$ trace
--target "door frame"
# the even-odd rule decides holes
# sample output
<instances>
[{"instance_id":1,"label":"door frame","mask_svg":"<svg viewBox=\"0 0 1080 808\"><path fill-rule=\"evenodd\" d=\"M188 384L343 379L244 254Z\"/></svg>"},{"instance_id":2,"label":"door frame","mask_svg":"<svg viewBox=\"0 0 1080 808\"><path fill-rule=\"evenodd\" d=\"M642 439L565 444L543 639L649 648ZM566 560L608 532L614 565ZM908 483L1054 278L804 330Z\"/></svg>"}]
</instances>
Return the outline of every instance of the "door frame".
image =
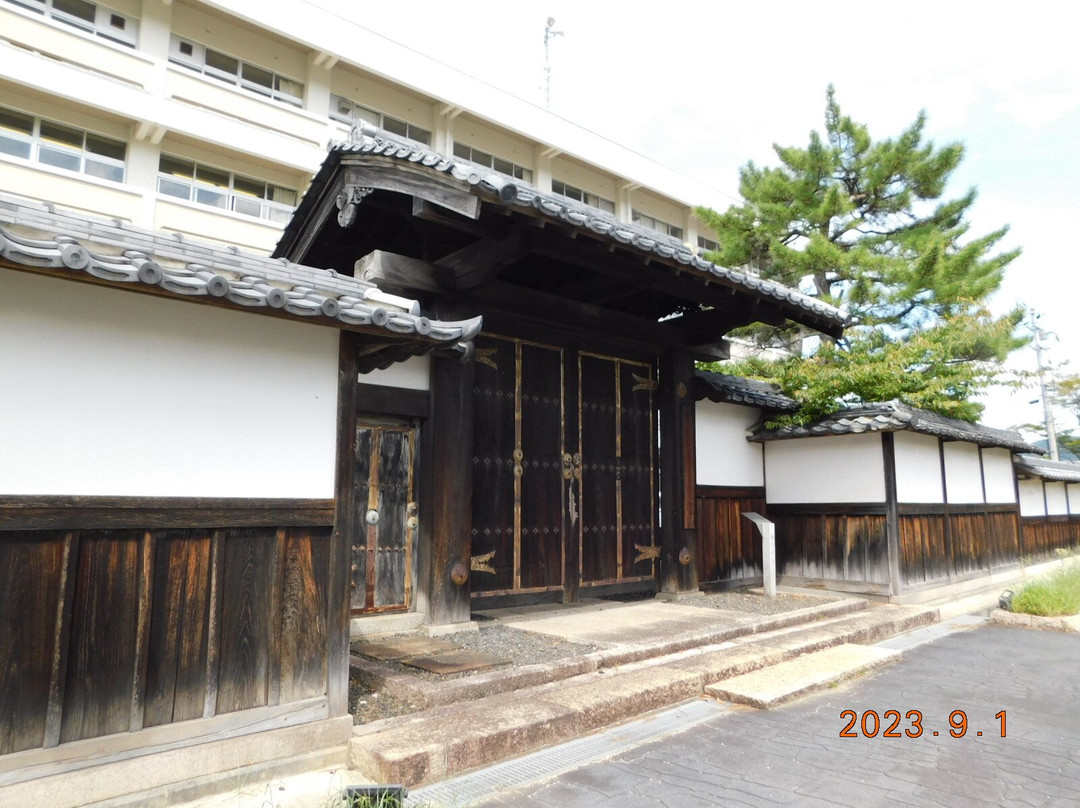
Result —
<instances>
[{"instance_id":1,"label":"door frame","mask_svg":"<svg viewBox=\"0 0 1080 808\"><path fill-rule=\"evenodd\" d=\"M408 473L409 504L418 503L419 483L418 477L419 463L420 425L412 419L362 413L355 420L354 437L361 429L394 431L407 432L411 434L411 441ZM414 610L417 575L417 546L419 531L417 527L408 527L404 546L405 560L403 572L404 603L384 606L371 605L358 608L352 607L350 598L350 616L356 618L379 614L407 612ZM364 571L363 579L372 590L377 587L378 545L374 548L367 547L363 561ZM350 544L350 557L354 565L358 561L354 548L362 533L366 533L365 546L370 539L372 525L368 525L363 518L355 518L353 540ZM376 469L380 452L373 441L371 449L371 473L378 481L380 474ZM355 501L356 479L354 474L350 503L358 516L365 508ZM367 509L372 507L372 493L369 486ZM415 514L407 512L407 516L420 516L419 512ZM376 594L372 591L373 600Z\"/></svg>"},{"instance_id":2,"label":"door frame","mask_svg":"<svg viewBox=\"0 0 1080 808\"><path fill-rule=\"evenodd\" d=\"M357 427L367 424L413 427L416 438L412 455L413 501L418 503L419 526L412 533L412 543L409 576L412 582L410 603L405 609L369 611L352 611L351 606L351 586L348 590L345 604L351 619L359 619L380 614L411 612L416 611L425 594L420 591L424 581L419 574L421 558L430 535L424 515L432 512L427 470L427 436L431 402L430 391L395 387L358 381L354 387L355 398L349 420L348 440L350 463L340 489L341 506L350 513L354 512L353 494L355 490L355 465L354 448ZM345 570L347 587L353 547L360 531L366 529L366 524L349 518L350 534L344 537L344 548L349 560Z\"/></svg>"}]
</instances>

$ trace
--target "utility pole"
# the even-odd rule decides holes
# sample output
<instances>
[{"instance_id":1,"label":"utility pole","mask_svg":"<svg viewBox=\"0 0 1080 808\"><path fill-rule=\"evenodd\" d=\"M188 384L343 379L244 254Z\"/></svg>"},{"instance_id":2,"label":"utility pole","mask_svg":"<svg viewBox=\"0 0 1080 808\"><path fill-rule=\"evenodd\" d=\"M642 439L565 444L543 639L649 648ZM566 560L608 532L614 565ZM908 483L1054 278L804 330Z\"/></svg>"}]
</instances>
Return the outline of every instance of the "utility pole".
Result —
<instances>
[{"instance_id":1,"label":"utility pole","mask_svg":"<svg viewBox=\"0 0 1080 808\"><path fill-rule=\"evenodd\" d=\"M1046 369L1043 362L1043 352L1048 334L1036 325L1040 316L1031 310L1030 317L1030 324L1034 335L1032 344L1036 353L1038 374L1045 426L1047 435L1047 442L1050 459L1058 462L1059 457L1055 427L1053 417L1052 404L1048 392L1048 386L1046 378Z\"/></svg>"},{"instance_id":2,"label":"utility pole","mask_svg":"<svg viewBox=\"0 0 1080 808\"><path fill-rule=\"evenodd\" d=\"M545 57L546 108L550 110L551 94L551 66L549 48L549 44L550 40L558 36L563 36L565 32L552 30L555 23L554 17L548 17L545 29L544 41Z\"/></svg>"}]
</instances>

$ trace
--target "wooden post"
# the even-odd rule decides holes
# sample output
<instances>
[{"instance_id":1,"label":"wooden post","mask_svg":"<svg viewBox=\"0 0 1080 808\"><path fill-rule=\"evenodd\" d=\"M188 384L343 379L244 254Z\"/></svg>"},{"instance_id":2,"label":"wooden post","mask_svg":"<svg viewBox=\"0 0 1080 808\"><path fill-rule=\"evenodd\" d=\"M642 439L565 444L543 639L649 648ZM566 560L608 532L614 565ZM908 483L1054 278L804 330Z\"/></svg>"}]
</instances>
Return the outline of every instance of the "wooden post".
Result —
<instances>
[{"instance_id":1,"label":"wooden post","mask_svg":"<svg viewBox=\"0 0 1080 808\"><path fill-rule=\"evenodd\" d=\"M342 331L339 343L338 411L337 416L337 457L335 479L335 511L334 528L331 535L328 590L327 639L327 692L330 717L348 715L350 618L350 551L354 526L354 509L352 505L353 471L355 463L355 417L358 374L358 339L356 334Z\"/></svg>"},{"instance_id":2,"label":"wooden post","mask_svg":"<svg viewBox=\"0 0 1080 808\"><path fill-rule=\"evenodd\" d=\"M882 432L882 452L884 467L884 475L886 506L886 522L890 595L894 597L900 594L902 583L900 561L901 553L895 455L894 433L890 432Z\"/></svg>"},{"instance_id":3,"label":"wooden post","mask_svg":"<svg viewBox=\"0 0 1080 808\"><path fill-rule=\"evenodd\" d=\"M660 436L661 548L661 590L670 593L694 591L698 589L697 546L695 523L696 466L696 443L693 390L694 363L686 352L674 350L661 357L659 379Z\"/></svg>"},{"instance_id":4,"label":"wooden post","mask_svg":"<svg viewBox=\"0 0 1080 808\"><path fill-rule=\"evenodd\" d=\"M474 367L472 360L434 356L431 363L431 411L428 423L424 470L428 518L421 520L419 543L419 564L417 608L426 612L428 625L444 625L468 621L471 616L470 604L473 425L472 403Z\"/></svg>"},{"instance_id":5,"label":"wooden post","mask_svg":"<svg viewBox=\"0 0 1080 808\"><path fill-rule=\"evenodd\" d=\"M943 505L942 515L944 544L946 556L946 570L948 579L952 584L957 574L957 565L956 552L954 548L948 490L945 450L945 444L943 440L938 438L940 475Z\"/></svg>"}]
</instances>

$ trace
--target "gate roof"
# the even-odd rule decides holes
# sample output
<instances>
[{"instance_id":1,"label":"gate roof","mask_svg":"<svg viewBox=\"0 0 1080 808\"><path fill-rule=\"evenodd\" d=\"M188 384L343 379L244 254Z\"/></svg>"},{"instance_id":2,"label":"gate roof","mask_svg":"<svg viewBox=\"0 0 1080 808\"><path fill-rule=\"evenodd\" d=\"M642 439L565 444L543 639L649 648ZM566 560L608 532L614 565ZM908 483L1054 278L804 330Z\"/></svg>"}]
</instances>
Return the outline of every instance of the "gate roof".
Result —
<instances>
[{"instance_id":1,"label":"gate roof","mask_svg":"<svg viewBox=\"0 0 1080 808\"><path fill-rule=\"evenodd\" d=\"M394 284L395 291L423 293L500 306L517 304L525 311L539 302L561 300L611 317L597 320L598 329L617 330L638 323L642 340L687 347L715 345L730 329L753 322L781 323L789 319L837 338L852 320L844 311L777 283L710 263L694 248L674 238L614 218L609 214L456 157L445 157L417 143L367 126L355 129L351 142L333 146L273 254L299 261L340 265L354 260L369 278Z\"/></svg>"}]
</instances>

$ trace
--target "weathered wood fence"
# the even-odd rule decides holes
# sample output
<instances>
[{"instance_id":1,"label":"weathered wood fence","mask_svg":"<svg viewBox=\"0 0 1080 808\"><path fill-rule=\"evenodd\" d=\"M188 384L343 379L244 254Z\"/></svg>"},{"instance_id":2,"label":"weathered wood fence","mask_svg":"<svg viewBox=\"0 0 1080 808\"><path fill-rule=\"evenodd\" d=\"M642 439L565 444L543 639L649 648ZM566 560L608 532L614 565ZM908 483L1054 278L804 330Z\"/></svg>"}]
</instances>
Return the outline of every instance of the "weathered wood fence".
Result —
<instances>
[{"instance_id":1,"label":"weathered wood fence","mask_svg":"<svg viewBox=\"0 0 1080 808\"><path fill-rule=\"evenodd\" d=\"M243 721L256 726L261 716L275 726L327 717L330 540L333 520L332 501L174 500L0 497L0 738L0 783L12 770L38 761L29 753L138 730L143 746L227 728L220 717L247 710ZM149 728L189 722L159 738Z\"/></svg>"}]
</instances>

